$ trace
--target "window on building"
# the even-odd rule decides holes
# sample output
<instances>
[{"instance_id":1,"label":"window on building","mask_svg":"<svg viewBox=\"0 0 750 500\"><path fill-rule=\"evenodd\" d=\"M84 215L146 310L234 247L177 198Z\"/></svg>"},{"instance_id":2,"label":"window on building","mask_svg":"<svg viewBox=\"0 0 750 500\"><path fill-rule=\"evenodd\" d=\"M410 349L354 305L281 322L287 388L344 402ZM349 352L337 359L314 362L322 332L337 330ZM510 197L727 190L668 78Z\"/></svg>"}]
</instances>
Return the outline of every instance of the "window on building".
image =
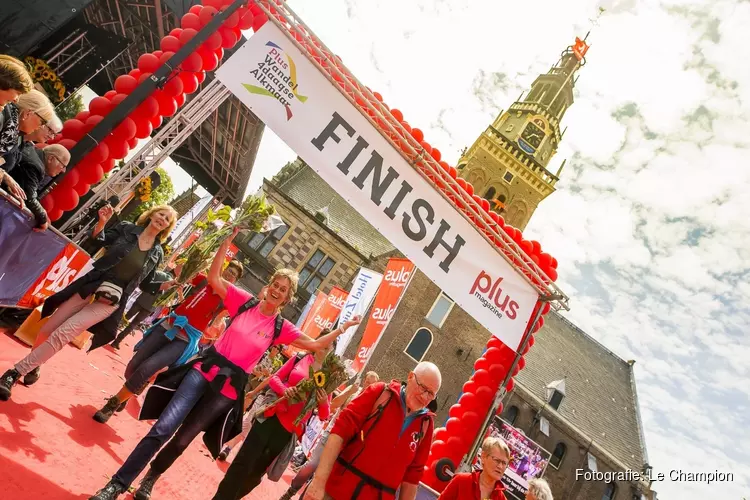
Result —
<instances>
[{"instance_id":1,"label":"window on building","mask_svg":"<svg viewBox=\"0 0 750 500\"><path fill-rule=\"evenodd\" d=\"M566 452L566 445L560 441L556 446L550 458L549 463L552 466L556 469L560 469L559 468L565 456Z\"/></svg>"},{"instance_id":2,"label":"window on building","mask_svg":"<svg viewBox=\"0 0 750 500\"><path fill-rule=\"evenodd\" d=\"M513 405L508 408L505 413L504 418L510 425L514 425L516 420L517 419L519 410L517 406Z\"/></svg>"},{"instance_id":3,"label":"window on building","mask_svg":"<svg viewBox=\"0 0 750 500\"><path fill-rule=\"evenodd\" d=\"M564 397L563 393L557 390L554 390L551 395L549 401L549 406L550 406L556 410L558 410L562 401Z\"/></svg>"},{"instance_id":4,"label":"window on building","mask_svg":"<svg viewBox=\"0 0 750 500\"><path fill-rule=\"evenodd\" d=\"M616 484L613 482L609 482L606 486L604 493L602 497L602 500L614 500L614 499L616 495Z\"/></svg>"},{"instance_id":5,"label":"window on building","mask_svg":"<svg viewBox=\"0 0 750 500\"><path fill-rule=\"evenodd\" d=\"M250 237L247 244L251 248L257 251L262 256L266 258L290 228L286 225L283 225L270 232L266 233L256 233Z\"/></svg>"},{"instance_id":6,"label":"window on building","mask_svg":"<svg viewBox=\"0 0 750 500\"><path fill-rule=\"evenodd\" d=\"M505 171L507 172L503 175L503 179L507 182L509 183L513 180L514 176L510 171Z\"/></svg>"},{"instance_id":7,"label":"window on building","mask_svg":"<svg viewBox=\"0 0 750 500\"><path fill-rule=\"evenodd\" d=\"M484 196L484 198L490 201L494 199L495 197L496 191L494 187L490 187L486 192Z\"/></svg>"},{"instance_id":8,"label":"window on building","mask_svg":"<svg viewBox=\"0 0 750 500\"><path fill-rule=\"evenodd\" d=\"M305 290L310 294L314 293L325 279L335 265L335 261L329 257L321 250L316 250L299 274L299 284L301 288Z\"/></svg>"},{"instance_id":9,"label":"window on building","mask_svg":"<svg viewBox=\"0 0 750 500\"><path fill-rule=\"evenodd\" d=\"M415 361L418 362L422 361L424 356L431 345L433 340L432 332L426 328L419 328L415 333L404 352Z\"/></svg>"},{"instance_id":10,"label":"window on building","mask_svg":"<svg viewBox=\"0 0 750 500\"><path fill-rule=\"evenodd\" d=\"M445 294L441 292L426 317L428 321L439 328L443 325L454 305L454 301Z\"/></svg>"}]
</instances>

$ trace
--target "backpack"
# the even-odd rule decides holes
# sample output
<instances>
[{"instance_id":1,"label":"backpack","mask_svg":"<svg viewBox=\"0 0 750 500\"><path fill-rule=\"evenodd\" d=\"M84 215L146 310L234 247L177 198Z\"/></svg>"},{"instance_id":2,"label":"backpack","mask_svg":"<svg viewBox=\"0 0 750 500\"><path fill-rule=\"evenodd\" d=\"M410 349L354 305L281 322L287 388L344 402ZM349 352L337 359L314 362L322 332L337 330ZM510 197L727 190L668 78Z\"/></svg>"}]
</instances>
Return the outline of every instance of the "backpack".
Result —
<instances>
[{"instance_id":1,"label":"backpack","mask_svg":"<svg viewBox=\"0 0 750 500\"><path fill-rule=\"evenodd\" d=\"M228 330L235 319L250 309L256 308L261 301L255 297L253 297L242 305L234 316L230 318L229 322L226 327ZM274 345L276 341L280 336L283 328L284 320L280 314L276 316L275 321L274 333L272 339L271 345Z\"/></svg>"}]
</instances>

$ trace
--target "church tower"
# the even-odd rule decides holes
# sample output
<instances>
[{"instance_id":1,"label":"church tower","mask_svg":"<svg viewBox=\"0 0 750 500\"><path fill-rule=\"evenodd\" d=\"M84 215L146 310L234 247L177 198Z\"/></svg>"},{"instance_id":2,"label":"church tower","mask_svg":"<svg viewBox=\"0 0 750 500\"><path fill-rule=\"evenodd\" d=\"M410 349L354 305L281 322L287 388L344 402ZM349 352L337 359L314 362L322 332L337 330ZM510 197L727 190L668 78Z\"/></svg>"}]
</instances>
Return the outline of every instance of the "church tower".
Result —
<instances>
[{"instance_id":1,"label":"church tower","mask_svg":"<svg viewBox=\"0 0 750 500\"><path fill-rule=\"evenodd\" d=\"M558 61L548 72L537 77L526 96L522 95L487 128L471 147L464 151L457 168L460 176L470 182L474 187L476 194L490 201L491 208L503 216L507 223L523 230L540 202L555 191L555 186L563 167L564 161L553 175L547 168L564 134L560 129L560 124L566 111L573 103L573 90L576 79L576 73L585 63L585 56L588 46L584 40L576 38L576 43L563 51Z\"/></svg>"}]
</instances>

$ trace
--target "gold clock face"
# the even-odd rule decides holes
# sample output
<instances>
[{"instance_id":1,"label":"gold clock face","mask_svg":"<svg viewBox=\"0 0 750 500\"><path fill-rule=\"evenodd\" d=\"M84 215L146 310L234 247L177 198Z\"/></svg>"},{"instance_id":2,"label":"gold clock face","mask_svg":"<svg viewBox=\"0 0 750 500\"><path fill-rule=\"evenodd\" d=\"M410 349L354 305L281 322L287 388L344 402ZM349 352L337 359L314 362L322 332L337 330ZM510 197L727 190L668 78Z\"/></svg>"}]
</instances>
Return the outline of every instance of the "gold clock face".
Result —
<instances>
[{"instance_id":1,"label":"gold clock face","mask_svg":"<svg viewBox=\"0 0 750 500\"><path fill-rule=\"evenodd\" d=\"M521 138L530 146L535 150L539 148L545 136L545 132L533 123L528 123L521 135Z\"/></svg>"}]
</instances>

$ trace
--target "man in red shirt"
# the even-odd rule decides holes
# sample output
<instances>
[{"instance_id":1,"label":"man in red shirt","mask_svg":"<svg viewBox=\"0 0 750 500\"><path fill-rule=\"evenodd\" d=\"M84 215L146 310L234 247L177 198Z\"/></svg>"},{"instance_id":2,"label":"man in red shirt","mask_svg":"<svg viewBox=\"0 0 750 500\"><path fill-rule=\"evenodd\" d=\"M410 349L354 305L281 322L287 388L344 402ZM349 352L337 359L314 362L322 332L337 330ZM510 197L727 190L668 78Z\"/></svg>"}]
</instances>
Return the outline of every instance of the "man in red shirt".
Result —
<instances>
[{"instance_id":1,"label":"man in red shirt","mask_svg":"<svg viewBox=\"0 0 750 500\"><path fill-rule=\"evenodd\" d=\"M481 460L482 470L469 473L460 473L456 474L439 497L438 500L506 500L504 493L504 487L501 480L509 463L511 454L508 446L502 439L495 437L487 437L482 445Z\"/></svg>"},{"instance_id":2,"label":"man in red shirt","mask_svg":"<svg viewBox=\"0 0 750 500\"><path fill-rule=\"evenodd\" d=\"M366 389L343 410L337 419L323 451L317 471L305 495L305 500L357 500L393 499L398 488L400 500L414 500L429 453L434 425L434 414L425 408L434 399L441 385L441 374L436 365L423 361L409 374L406 382L376 383Z\"/></svg>"},{"instance_id":3,"label":"man in red shirt","mask_svg":"<svg viewBox=\"0 0 750 500\"><path fill-rule=\"evenodd\" d=\"M122 410L131 396L142 392L151 378L164 368L183 364L197 353L201 344L215 340L218 334L212 324L225 313L222 299L208 283L207 277L203 274L199 274L191 281L192 289L188 296L175 308L171 314L161 320L144 333L144 339L137 344L135 354L125 369L125 383L117 394L109 398L103 408L96 412L94 418L97 422L106 423L114 413ZM231 261L221 276L230 283L234 283L242 276L243 268L239 262Z\"/></svg>"}]
</instances>

